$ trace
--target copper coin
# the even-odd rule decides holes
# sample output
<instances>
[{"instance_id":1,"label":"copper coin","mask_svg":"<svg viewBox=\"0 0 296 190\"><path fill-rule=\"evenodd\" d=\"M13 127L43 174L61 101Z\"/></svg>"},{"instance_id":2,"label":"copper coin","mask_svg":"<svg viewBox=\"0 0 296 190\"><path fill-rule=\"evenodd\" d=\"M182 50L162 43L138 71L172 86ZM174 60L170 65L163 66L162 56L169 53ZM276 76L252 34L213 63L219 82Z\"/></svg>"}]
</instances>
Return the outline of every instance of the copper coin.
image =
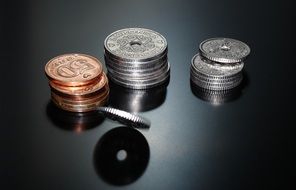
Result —
<instances>
[{"instance_id":1,"label":"copper coin","mask_svg":"<svg viewBox=\"0 0 296 190\"><path fill-rule=\"evenodd\" d=\"M94 83L83 86L75 86L71 87L67 86L63 86L50 81L49 82L50 87L54 89L56 91L58 91L64 94L73 95L77 95L82 96L87 94L91 94L99 90L105 86L108 81L107 76L103 73L99 78L98 80L94 81Z\"/></svg>"},{"instance_id":2,"label":"copper coin","mask_svg":"<svg viewBox=\"0 0 296 190\"><path fill-rule=\"evenodd\" d=\"M46 64L45 68L45 72L48 78L58 84L65 86L80 86L85 85L97 77L102 73L102 66L101 62L97 59L91 56L83 54L65 54L56 57L52 59Z\"/></svg>"},{"instance_id":3,"label":"copper coin","mask_svg":"<svg viewBox=\"0 0 296 190\"><path fill-rule=\"evenodd\" d=\"M94 92L89 94L79 95L72 95L61 93L63 92L58 91L51 87L51 91L56 94L64 98L74 100L87 100L87 99L95 97L105 93L107 91L109 91L109 86L107 82L102 88Z\"/></svg>"},{"instance_id":4,"label":"copper coin","mask_svg":"<svg viewBox=\"0 0 296 190\"><path fill-rule=\"evenodd\" d=\"M101 93L96 96L81 100L77 100L69 98L66 98L58 95L53 92L51 92L52 99L53 98L57 100L57 101L62 102L68 104L79 105L86 104L90 104L95 102L100 101L107 98L109 94L109 90L104 91L106 92Z\"/></svg>"}]
</instances>

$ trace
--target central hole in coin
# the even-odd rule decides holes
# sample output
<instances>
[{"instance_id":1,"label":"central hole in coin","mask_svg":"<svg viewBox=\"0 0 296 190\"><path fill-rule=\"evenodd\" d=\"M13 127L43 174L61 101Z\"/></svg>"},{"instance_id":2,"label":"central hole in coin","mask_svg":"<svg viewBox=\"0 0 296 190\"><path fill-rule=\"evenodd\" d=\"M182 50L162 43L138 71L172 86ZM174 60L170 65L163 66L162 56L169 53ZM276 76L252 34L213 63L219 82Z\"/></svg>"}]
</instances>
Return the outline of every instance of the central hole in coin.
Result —
<instances>
[{"instance_id":1,"label":"central hole in coin","mask_svg":"<svg viewBox=\"0 0 296 190\"><path fill-rule=\"evenodd\" d=\"M117 153L116 157L118 161L124 161L127 157L127 152L126 151L122 149L123 150L119 150Z\"/></svg>"},{"instance_id":2,"label":"central hole in coin","mask_svg":"<svg viewBox=\"0 0 296 190\"><path fill-rule=\"evenodd\" d=\"M141 42L133 41L131 43L130 41L130 46L141 46L142 45Z\"/></svg>"},{"instance_id":3,"label":"central hole in coin","mask_svg":"<svg viewBox=\"0 0 296 190\"><path fill-rule=\"evenodd\" d=\"M228 44L222 44L224 45L220 46L220 49L225 51L229 51L230 50L230 46L226 45Z\"/></svg>"}]
</instances>

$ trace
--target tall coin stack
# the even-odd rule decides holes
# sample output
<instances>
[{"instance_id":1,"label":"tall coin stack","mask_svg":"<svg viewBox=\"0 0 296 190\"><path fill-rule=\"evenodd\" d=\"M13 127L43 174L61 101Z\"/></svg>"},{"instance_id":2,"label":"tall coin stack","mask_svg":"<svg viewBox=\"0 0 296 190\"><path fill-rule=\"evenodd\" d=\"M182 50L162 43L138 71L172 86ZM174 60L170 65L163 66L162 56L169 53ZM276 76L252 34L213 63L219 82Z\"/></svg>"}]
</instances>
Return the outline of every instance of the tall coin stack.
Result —
<instances>
[{"instance_id":1,"label":"tall coin stack","mask_svg":"<svg viewBox=\"0 0 296 190\"><path fill-rule=\"evenodd\" d=\"M52 59L46 64L45 69L45 73L49 80L49 85L51 89L51 98L54 104L58 107L64 110L74 112L86 112L96 110L97 107L103 105L107 102L109 93L109 89L108 80L104 72L103 73L102 65L99 60L91 56L82 54L64 54L56 57Z\"/></svg>"},{"instance_id":2,"label":"tall coin stack","mask_svg":"<svg viewBox=\"0 0 296 190\"><path fill-rule=\"evenodd\" d=\"M227 38L212 38L204 41L200 44L199 49L199 54L195 55L192 59L191 64L191 73L190 71L191 80L193 83L202 88L210 90L226 90L231 89L239 85L243 79L242 70L244 66L243 62L247 57L250 53L250 49L248 45L238 40Z\"/></svg>"},{"instance_id":3,"label":"tall coin stack","mask_svg":"<svg viewBox=\"0 0 296 190\"><path fill-rule=\"evenodd\" d=\"M133 89L146 89L157 86L166 82L169 77L170 70L170 66L168 62L167 53L168 52L166 39L160 34L152 30L140 28L128 28L113 32L106 38L104 43L105 55L105 61L108 71L108 77L115 83L122 86Z\"/></svg>"}]
</instances>

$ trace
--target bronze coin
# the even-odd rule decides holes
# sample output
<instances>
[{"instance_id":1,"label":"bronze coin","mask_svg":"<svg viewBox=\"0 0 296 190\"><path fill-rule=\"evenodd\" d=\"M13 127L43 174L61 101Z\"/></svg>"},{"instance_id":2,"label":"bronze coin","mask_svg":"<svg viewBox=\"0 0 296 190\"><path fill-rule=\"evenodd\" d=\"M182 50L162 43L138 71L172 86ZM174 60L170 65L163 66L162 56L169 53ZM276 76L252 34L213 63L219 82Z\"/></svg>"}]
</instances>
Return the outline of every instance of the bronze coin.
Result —
<instances>
[{"instance_id":1,"label":"bronze coin","mask_svg":"<svg viewBox=\"0 0 296 190\"><path fill-rule=\"evenodd\" d=\"M61 93L63 92L58 91L51 87L51 92L55 93L57 95L67 99L76 100L87 100L87 99L95 97L105 93L107 91L109 91L109 86L107 82L102 88L94 92L89 94L79 95L72 95Z\"/></svg>"},{"instance_id":2,"label":"bronze coin","mask_svg":"<svg viewBox=\"0 0 296 190\"><path fill-rule=\"evenodd\" d=\"M54 91L58 91L61 93L69 95L77 96L81 96L94 93L95 92L96 92L105 86L108 82L107 76L103 73L97 80L90 84L82 86L64 86L54 83L56 82L49 81L49 83L50 87L54 89Z\"/></svg>"},{"instance_id":3,"label":"bronze coin","mask_svg":"<svg viewBox=\"0 0 296 190\"><path fill-rule=\"evenodd\" d=\"M99 76L102 72L102 65L100 61L94 57L88 55L82 54L65 54L56 57L52 59L46 64L45 68L45 72L48 78L55 83L65 86L82 86L87 84L91 81Z\"/></svg>"}]
</instances>

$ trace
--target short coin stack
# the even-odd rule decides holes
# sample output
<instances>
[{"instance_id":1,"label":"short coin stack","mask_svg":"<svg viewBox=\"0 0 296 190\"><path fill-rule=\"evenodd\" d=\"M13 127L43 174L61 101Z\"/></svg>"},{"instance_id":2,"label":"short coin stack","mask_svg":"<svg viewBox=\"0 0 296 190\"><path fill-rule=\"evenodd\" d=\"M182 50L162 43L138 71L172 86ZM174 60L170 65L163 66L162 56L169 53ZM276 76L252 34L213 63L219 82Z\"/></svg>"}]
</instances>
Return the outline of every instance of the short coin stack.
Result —
<instances>
[{"instance_id":1,"label":"short coin stack","mask_svg":"<svg viewBox=\"0 0 296 190\"><path fill-rule=\"evenodd\" d=\"M200 53L194 56L191 62L191 79L193 83L202 88L212 90L226 90L231 89L239 85L243 79L242 70L244 66L243 61L246 59L250 52L250 48L244 43L240 41L234 39L226 38L214 38L203 41L199 48Z\"/></svg>"},{"instance_id":2,"label":"short coin stack","mask_svg":"<svg viewBox=\"0 0 296 190\"><path fill-rule=\"evenodd\" d=\"M105 55L105 61L108 71L109 78L115 83L122 86L133 89L147 89L165 83L169 77L170 67L167 56L167 52L168 52L166 39L160 34L152 30L140 28L128 28L113 32L106 38L104 43Z\"/></svg>"},{"instance_id":3,"label":"short coin stack","mask_svg":"<svg viewBox=\"0 0 296 190\"><path fill-rule=\"evenodd\" d=\"M109 93L109 89L108 80L104 72L103 73L102 65L99 60L91 56L82 54L66 54L64 55L58 56L52 59L46 64L45 69L45 73L49 80L49 85L51 89L51 98L55 105L64 110L74 112L86 112L96 110L98 106L102 106L107 102Z\"/></svg>"}]
</instances>

